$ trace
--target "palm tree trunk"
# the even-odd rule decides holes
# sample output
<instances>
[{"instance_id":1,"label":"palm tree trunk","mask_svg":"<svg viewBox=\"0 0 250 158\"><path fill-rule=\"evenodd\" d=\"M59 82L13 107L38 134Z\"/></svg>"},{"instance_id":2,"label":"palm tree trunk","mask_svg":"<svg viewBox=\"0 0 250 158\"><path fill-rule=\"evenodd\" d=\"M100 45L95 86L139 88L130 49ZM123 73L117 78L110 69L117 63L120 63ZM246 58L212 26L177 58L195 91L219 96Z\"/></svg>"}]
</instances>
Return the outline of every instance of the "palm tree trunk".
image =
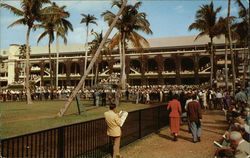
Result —
<instances>
[{"instance_id":1,"label":"palm tree trunk","mask_svg":"<svg viewBox=\"0 0 250 158\"><path fill-rule=\"evenodd\" d=\"M125 35L123 35L122 42L122 73L121 77L122 75L121 80L121 87L123 91L126 87L126 78L125 65L126 67L125 61L125 57L126 59L125 54Z\"/></svg>"},{"instance_id":2,"label":"palm tree trunk","mask_svg":"<svg viewBox=\"0 0 250 158\"><path fill-rule=\"evenodd\" d=\"M50 40L49 41L48 46L49 56L49 60L50 74L50 88L51 92L50 95L52 101L53 99L53 77L52 73L53 75L52 70L52 64L51 55Z\"/></svg>"},{"instance_id":3,"label":"palm tree trunk","mask_svg":"<svg viewBox=\"0 0 250 158\"><path fill-rule=\"evenodd\" d=\"M228 25L228 29L229 39L228 37L229 41L230 51L231 57L232 73L233 78L232 82L233 90L233 95L235 95L235 83L236 77L235 68L235 64L233 51L232 48L233 50L232 45L231 30L231 21L229 20L230 14L230 0L228 0L228 6L227 21L228 19L227 23Z\"/></svg>"},{"instance_id":4,"label":"palm tree trunk","mask_svg":"<svg viewBox=\"0 0 250 158\"><path fill-rule=\"evenodd\" d=\"M213 81L214 67L214 59L213 44L213 39L211 36L210 38L211 43L210 48L210 52L211 50L210 55L210 59L211 67L210 82L210 86L212 89L213 85Z\"/></svg>"},{"instance_id":5,"label":"palm tree trunk","mask_svg":"<svg viewBox=\"0 0 250 158\"><path fill-rule=\"evenodd\" d=\"M246 47L244 44L244 52L243 50L244 56L244 62L243 77L243 83L242 87L245 88L246 86L246 79L248 67L248 52L246 52Z\"/></svg>"},{"instance_id":6,"label":"palm tree trunk","mask_svg":"<svg viewBox=\"0 0 250 158\"><path fill-rule=\"evenodd\" d=\"M119 42L119 46L120 60L120 79L121 81L120 82L122 83L122 72L123 68L122 70L123 63L123 60L122 55L123 57L122 48L122 32L121 34L121 38Z\"/></svg>"},{"instance_id":7,"label":"palm tree trunk","mask_svg":"<svg viewBox=\"0 0 250 158\"><path fill-rule=\"evenodd\" d=\"M228 90L228 62L227 64L228 60L227 52L228 46L228 42L226 36L225 37L225 82L226 90Z\"/></svg>"},{"instance_id":8,"label":"palm tree trunk","mask_svg":"<svg viewBox=\"0 0 250 158\"><path fill-rule=\"evenodd\" d=\"M56 62L56 88L58 88L58 77L59 63L59 39L57 34L56 39L56 51L57 55Z\"/></svg>"},{"instance_id":9,"label":"palm tree trunk","mask_svg":"<svg viewBox=\"0 0 250 158\"><path fill-rule=\"evenodd\" d=\"M91 80L91 87L95 84L93 83L94 79L93 80L94 76L93 78L94 73L94 69L92 67Z\"/></svg>"},{"instance_id":10,"label":"palm tree trunk","mask_svg":"<svg viewBox=\"0 0 250 158\"><path fill-rule=\"evenodd\" d=\"M30 50L29 43L29 39L31 28L32 27L28 27L28 29L26 35L26 75L25 82L26 92L27 100L27 104L33 104L31 97L30 86L29 82L30 76Z\"/></svg>"},{"instance_id":11,"label":"palm tree trunk","mask_svg":"<svg viewBox=\"0 0 250 158\"><path fill-rule=\"evenodd\" d=\"M108 37L116 24L117 21L123 10L127 3L127 0L123 0L123 3L119 11L113 21L105 35L96 52L87 69L84 73L84 74L76 87L66 102L60 110L58 114L56 114L60 117L63 116L65 112L66 112L70 105L73 100L83 84L87 76L91 70L99 55Z\"/></svg>"},{"instance_id":12,"label":"palm tree trunk","mask_svg":"<svg viewBox=\"0 0 250 158\"><path fill-rule=\"evenodd\" d=\"M88 27L87 25L86 37L85 50L85 60L84 71L86 71L87 65L87 60L88 50L87 46L88 48Z\"/></svg>"},{"instance_id":13,"label":"palm tree trunk","mask_svg":"<svg viewBox=\"0 0 250 158\"><path fill-rule=\"evenodd\" d=\"M98 75L99 68L99 64L97 62L96 66L95 79L95 83L93 84L97 85Z\"/></svg>"}]
</instances>

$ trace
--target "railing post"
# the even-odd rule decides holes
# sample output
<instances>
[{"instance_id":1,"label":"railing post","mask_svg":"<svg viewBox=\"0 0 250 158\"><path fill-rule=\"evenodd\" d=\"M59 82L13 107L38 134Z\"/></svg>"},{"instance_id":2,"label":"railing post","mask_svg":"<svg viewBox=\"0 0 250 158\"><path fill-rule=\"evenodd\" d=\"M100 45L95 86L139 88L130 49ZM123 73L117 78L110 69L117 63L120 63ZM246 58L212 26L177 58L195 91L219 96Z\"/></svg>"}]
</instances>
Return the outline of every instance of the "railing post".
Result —
<instances>
[{"instance_id":1,"label":"railing post","mask_svg":"<svg viewBox=\"0 0 250 158\"><path fill-rule=\"evenodd\" d=\"M57 154L58 158L64 158L64 127L60 127L58 130L58 145Z\"/></svg>"},{"instance_id":2,"label":"railing post","mask_svg":"<svg viewBox=\"0 0 250 158\"><path fill-rule=\"evenodd\" d=\"M141 127L141 111L143 110L139 110L139 122L138 120L139 124L139 139L142 138Z\"/></svg>"},{"instance_id":3,"label":"railing post","mask_svg":"<svg viewBox=\"0 0 250 158\"><path fill-rule=\"evenodd\" d=\"M158 122L158 127L157 132L160 128L160 117L161 119L160 114L160 110L161 106L158 106L157 108Z\"/></svg>"}]
</instances>

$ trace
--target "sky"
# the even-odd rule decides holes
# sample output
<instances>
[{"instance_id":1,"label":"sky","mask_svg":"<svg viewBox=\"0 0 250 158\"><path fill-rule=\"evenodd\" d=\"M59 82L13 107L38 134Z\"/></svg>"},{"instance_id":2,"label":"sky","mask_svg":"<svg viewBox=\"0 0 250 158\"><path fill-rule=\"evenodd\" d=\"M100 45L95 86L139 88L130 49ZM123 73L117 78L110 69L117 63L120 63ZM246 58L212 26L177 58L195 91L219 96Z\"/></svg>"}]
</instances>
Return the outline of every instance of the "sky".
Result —
<instances>
[{"instance_id":1,"label":"sky","mask_svg":"<svg viewBox=\"0 0 250 158\"><path fill-rule=\"evenodd\" d=\"M184 36L197 35L199 32L195 30L188 31L188 27L195 19L195 14L202 4L210 4L211 0L141 0L143 5L139 8L141 12L145 12L150 23L150 27L153 32L153 35L148 35L141 32L139 33L146 38L162 38L169 37ZM69 32L67 37L68 41L68 44L78 44L86 42L86 26L83 24L79 24L82 18L81 14L90 14L94 15L98 18L97 22L99 26L91 25L89 30L92 29L97 32L101 32L105 33L108 29L108 25L107 24L100 15L102 13L107 10L110 10L115 13L117 12L117 9L111 7L111 0L94 0L90 1L84 0L51 0L56 3L60 6L65 5L67 9L64 9L70 13L70 17L68 20L73 24L74 30L73 32ZM14 15L9 11L3 8L0 8L0 49L7 49L10 44L25 44L25 37L27 29L27 26L21 25L17 25L11 28L7 28L9 24L21 17L19 17ZM37 40L39 36L43 31L42 29L40 30L32 31L30 37L30 46L41 46L48 45L48 39L46 38L42 39L38 44ZM227 0L213 0L214 4L216 8L221 6L222 8L218 16L226 17L227 13ZM20 4L19 0L2 0L2 3L6 3L14 6L20 9ZM231 15L237 16L238 10L238 6L232 0L231 5ZM246 7L250 4L248 0L242 0ZM113 30L109 38L111 38L115 34L117 30ZM90 34L89 41L93 39L93 35ZM130 0L129 3L133 4L136 0Z\"/></svg>"}]
</instances>

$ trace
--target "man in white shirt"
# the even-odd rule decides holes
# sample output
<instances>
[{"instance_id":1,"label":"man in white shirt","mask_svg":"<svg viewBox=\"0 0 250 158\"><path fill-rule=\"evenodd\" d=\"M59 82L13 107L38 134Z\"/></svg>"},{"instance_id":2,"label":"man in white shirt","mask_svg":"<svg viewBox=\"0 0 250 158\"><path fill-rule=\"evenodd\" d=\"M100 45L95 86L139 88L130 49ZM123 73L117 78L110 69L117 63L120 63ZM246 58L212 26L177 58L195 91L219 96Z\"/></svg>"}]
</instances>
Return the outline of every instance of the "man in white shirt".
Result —
<instances>
[{"instance_id":1,"label":"man in white shirt","mask_svg":"<svg viewBox=\"0 0 250 158\"><path fill-rule=\"evenodd\" d=\"M223 96L221 92L218 90L216 94L216 100L215 109L222 108L222 103L223 99L222 101Z\"/></svg>"}]
</instances>

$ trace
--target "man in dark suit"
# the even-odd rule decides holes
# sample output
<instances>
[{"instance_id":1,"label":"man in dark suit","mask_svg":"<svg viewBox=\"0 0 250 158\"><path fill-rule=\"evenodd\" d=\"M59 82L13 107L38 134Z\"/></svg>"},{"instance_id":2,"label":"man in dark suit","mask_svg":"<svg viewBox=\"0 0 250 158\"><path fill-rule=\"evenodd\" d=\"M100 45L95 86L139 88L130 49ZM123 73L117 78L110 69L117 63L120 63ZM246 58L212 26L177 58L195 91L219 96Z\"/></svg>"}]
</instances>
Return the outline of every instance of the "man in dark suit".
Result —
<instances>
[{"instance_id":1,"label":"man in dark suit","mask_svg":"<svg viewBox=\"0 0 250 158\"><path fill-rule=\"evenodd\" d=\"M187 107L187 111L188 119L190 123L190 126L191 132L193 136L193 142L195 143L200 141L201 133L201 124L200 119L202 119L202 116L201 107L198 101L196 100L197 96L194 94L192 97L193 100L192 101L188 103Z\"/></svg>"},{"instance_id":2,"label":"man in dark suit","mask_svg":"<svg viewBox=\"0 0 250 158\"><path fill-rule=\"evenodd\" d=\"M103 90L102 95L102 106L106 106L106 94L105 90Z\"/></svg>"}]
</instances>

